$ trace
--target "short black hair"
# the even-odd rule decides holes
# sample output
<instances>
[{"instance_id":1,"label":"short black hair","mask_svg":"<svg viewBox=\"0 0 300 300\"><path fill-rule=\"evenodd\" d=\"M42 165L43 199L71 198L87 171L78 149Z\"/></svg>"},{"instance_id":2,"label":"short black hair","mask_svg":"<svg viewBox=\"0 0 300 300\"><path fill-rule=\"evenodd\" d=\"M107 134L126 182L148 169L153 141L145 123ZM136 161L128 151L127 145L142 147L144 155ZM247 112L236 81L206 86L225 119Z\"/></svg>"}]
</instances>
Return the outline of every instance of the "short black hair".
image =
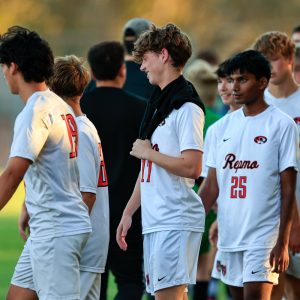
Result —
<instances>
[{"instance_id":1,"label":"short black hair","mask_svg":"<svg viewBox=\"0 0 300 300\"><path fill-rule=\"evenodd\" d=\"M48 43L35 32L19 26L14 26L9 28L7 32L0 36L0 63L8 66L12 63L16 63L26 82L43 82L50 78L53 73L54 59L52 51Z\"/></svg>"},{"instance_id":2,"label":"short black hair","mask_svg":"<svg viewBox=\"0 0 300 300\"><path fill-rule=\"evenodd\" d=\"M227 72L226 74L227 70L227 65L229 60L228 59L224 61L220 64L219 65L215 73L216 73L219 78L224 78L228 76Z\"/></svg>"},{"instance_id":3,"label":"short black hair","mask_svg":"<svg viewBox=\"0 0 300 300\"><path fill-rule=\"evenodd\" d=\"M112 41L106 41L92 46L88 52L88 61L90 65L93 74L97 80L112 80L116 78L121 67L124 62L124 58L125 54L124 48L120 42Z\"/></svg>"},{"instance_id":4,"label":"short black hair","mask_svg":"<svg viewBox=\"0 0 300 300\"><path fill-rule=\"evenodd\" d=\"M298 32L300 32L300 25L298 25L294 27L292 31L292 34Z\"/></svg>"},{"instance_id":5,"label":"short black hair","mask_svg":"<svg viewBox=\"0 0 300 300\"><path fill-rule=\"evenodd\" d=\"M269 62L264 55L259 52L255 50L248 50L238 53L230 58L226 64L226 68L225 72L229 75L233 74L235 71L239 71L241 73L245 73L247 72L255 75L256 79L260 79L264 77L269 80L271 76L271 67Z\"/></svg>"}]
</instances>

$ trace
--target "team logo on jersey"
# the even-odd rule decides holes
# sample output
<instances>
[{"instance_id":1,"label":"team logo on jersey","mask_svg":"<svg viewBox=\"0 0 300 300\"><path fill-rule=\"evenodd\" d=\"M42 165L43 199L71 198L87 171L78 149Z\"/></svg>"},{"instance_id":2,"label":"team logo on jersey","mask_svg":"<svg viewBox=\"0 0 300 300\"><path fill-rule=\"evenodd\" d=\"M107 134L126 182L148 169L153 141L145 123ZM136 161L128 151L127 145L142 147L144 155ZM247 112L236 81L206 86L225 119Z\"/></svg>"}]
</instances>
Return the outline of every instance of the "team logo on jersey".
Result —
<instances>
[{"instance_id":1,"label":"team logo on jersey","mask_svg":"<svg viewBox=\"0 0 300 300\"><path fill-rule=\"evenodd\" d=\"M297 125L300 125L300 117L295 117L294 120Z\"/></svg>"},{"instance_id":2,"label":"team logo on jersey","mask_svg":"<svg viewBox=\"0 0 300 300\"><path fill-rule=\"evenodd\" d=\"M222 272L222 275L225 276L227 271L226 265L223 265L220 260L217 260L217 263L216 268L218 272Z\"/></svg>"},{"instance_id":3,"label":"team logo on jersey","mask_svg":"<svg viewBox=\"0 0 300 300\"><path fill-rule=\"evenodd\" d=\"M263 144L267 142L267 138L264 136L258 136L254 138L254 142L258 144Z\"/></svg>"}]
</instances>

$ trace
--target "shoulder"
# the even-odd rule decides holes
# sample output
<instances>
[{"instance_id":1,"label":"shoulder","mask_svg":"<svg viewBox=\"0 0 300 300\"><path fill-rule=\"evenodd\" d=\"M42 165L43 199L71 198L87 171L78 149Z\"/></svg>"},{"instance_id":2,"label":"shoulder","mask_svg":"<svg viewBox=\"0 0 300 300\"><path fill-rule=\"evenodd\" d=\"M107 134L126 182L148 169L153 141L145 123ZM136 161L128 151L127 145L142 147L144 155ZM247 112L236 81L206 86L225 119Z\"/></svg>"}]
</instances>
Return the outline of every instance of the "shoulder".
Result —
<instances>
[{"instance_id":1,"label":"shoulder","mask_svg":"<svg viewBox=\"0 0 300 300\"><path fill-rule=\"evenodd\" d=\"M100 141L100 139L97 131L93 123L85 116L81 116L76 118L76 122L78 127L78 131L79 139L83 139L84 138L89 140L93 143L94 143L98 144Z\"/></svg>"},{"instance_id":2,"label":"shoulder","mask_svg":"<svg viewBox=\"0 0 300 300\"><path fill-rule=\"evenodd\" d=\"M129 98L127 99L136 105L142 108L145 108L147 104L147 103L146 99L143 98L134 94L124 90L120 90L123 96L124 97Z\"/></svg>"}]
</instances>

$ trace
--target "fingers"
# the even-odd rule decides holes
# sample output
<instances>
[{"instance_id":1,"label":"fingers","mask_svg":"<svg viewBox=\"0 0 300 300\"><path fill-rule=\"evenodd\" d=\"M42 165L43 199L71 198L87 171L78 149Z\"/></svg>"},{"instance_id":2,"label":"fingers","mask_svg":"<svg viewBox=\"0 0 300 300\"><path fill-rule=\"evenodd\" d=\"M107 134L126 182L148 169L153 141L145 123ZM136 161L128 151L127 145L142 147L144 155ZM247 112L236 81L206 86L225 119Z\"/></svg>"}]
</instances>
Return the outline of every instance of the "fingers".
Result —
<instances>
[{"instance_id":1,"label":"fingers","mask_svg":"<svg viewBox=\"0 0 300 300\"><path fill-rule=\"evenodd\" d=\"M285 272L288 267L289 262L288 258L286 259L285 259L281 257L277 257L279 258L274 257L271 265L271 260L270 262L272 269L272 271L276 273L280 273Z\"/></svg>"},{"instance_id":2,"label":"fingers","mask_svg":"<svg viewBox=\"0 0 300 300\"><path fill-rule=\"evenodd\" d=\"M19 231L21 238L25 241L27 241L28 235L27 237L26 228L25 229L21 226L19 226Z\"/></svg>"},{"instance_id":3,"label":"fingers","mask_svg":"<svg viewBox=\"0 0 300 300\"><path fill-rule=\"evenodd\" d=\"M127 230L126 233L123 229L123 225L121 224L120 224L117 229L116 238L116 240L121 250L122 249L124 251L128 250L127 249L127 244L125 239L127 234Z\"/></svg>"}]
</instances>

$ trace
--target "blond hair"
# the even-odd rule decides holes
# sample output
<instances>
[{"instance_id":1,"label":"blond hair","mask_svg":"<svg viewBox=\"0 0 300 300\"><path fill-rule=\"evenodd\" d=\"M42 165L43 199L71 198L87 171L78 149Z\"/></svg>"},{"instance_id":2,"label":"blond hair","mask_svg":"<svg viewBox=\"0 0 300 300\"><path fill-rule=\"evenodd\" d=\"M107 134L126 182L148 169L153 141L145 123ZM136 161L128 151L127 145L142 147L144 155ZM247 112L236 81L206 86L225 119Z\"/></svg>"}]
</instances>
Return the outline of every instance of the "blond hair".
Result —
<instances>
[{"instance_id":1,"label":"blond hair","mask_svg":"<svg viewBox=\"0 0 300 300\"><path fill-rule=\"evenodd\" d=\"M295 49L295 45L293 41L289 38L287 34L282 32L276 31L271 31L263 34L257 38L253 45L253 49L258 51L265 55L265 56L274 55L281 55L286 58L291 58L294 54Z\"/></svg>"},{"instance_id":2,"label":"blond hair","mask_svg":"<svg viewBox=\"0 0 300 300\"><path fill-rule=\"evenodd\" d=\"M68 55L70 56L58 57L55 59L54 70L53 76L49 79L48 84L51 90L64 99L67 99L75 97L81 96L84 90L90 79L89 73L87 69L83 65L83 60L74 55Z\"/></svg>"}]
</instances>

